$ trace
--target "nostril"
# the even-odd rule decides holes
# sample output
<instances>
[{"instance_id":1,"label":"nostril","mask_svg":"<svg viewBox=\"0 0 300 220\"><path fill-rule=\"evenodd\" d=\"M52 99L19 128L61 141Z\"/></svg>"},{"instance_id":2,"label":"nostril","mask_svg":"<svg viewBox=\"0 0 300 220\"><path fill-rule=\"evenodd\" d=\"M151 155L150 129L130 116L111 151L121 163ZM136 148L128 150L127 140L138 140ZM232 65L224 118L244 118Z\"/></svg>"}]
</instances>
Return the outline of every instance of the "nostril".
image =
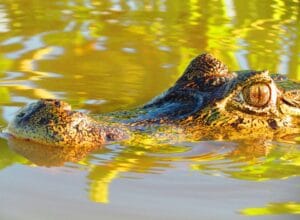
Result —
<instances>
[{"instance_id":1,"label":"nostril","mask_svg":"<svg viewBox=\"0 0 300 220\"><path fill-rule=\"evenodd\" d=\"M56 107L60 107L60 101L57 100L56 99L54 103Z\"/></svg>"}]
</instances>

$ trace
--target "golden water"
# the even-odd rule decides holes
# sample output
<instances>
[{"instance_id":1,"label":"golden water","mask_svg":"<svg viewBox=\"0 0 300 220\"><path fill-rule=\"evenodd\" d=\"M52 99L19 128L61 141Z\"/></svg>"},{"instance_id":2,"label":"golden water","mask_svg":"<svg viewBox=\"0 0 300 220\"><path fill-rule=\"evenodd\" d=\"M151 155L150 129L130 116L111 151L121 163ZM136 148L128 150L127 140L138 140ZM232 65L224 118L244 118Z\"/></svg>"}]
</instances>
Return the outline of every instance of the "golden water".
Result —
<instances>
[{"instance_id":1,"label":"golden water","mask_svg":"<svg viewBox=\"0 0 300 220\"><path fill-rule=\"evenodd\" d=\"M41 98L59 98L71 103L75 109L92 114L132 108L146 102L172 85L194 56L205 51L213 54L227 64L232 70L245 69L265 69L286 74L292 79L300 81L300 0L211 0L158 0L154 1L134 0L59 0L44 1L30 0L1 0L0 5L0 128L5 127L17 109L29 102ZM0 139L0 220L55 219L237 219L265 215L262 219L294 219L300 212L300 170L300 141L298 136L281 143L273 142L263 147L253 143L243 147L233 142L211 141L177 143L173 145L158 145L147 139L129 146L111 145L94 152L56 149L43 149L33 146L12 148L5 139Z\"/></svg>"}]
</instances>

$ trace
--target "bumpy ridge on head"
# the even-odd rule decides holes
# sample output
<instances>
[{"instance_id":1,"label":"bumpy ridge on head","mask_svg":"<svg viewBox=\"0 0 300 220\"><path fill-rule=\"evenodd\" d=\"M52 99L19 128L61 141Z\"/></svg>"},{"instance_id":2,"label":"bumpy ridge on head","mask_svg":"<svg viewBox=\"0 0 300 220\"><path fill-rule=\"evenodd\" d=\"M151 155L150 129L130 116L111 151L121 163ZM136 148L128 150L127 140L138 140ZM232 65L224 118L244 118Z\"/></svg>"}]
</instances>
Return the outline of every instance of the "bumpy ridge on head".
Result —
<instances>
[{"instance_id":1,"label":"bumpy ridge on head","mask_svg":"<svg viewBox=\"0 0 300 220\"><path fill-rule=\"evenodd\" d=\"M225 75L228 73L228 69L226 65L211 55L212 54L205 53L200 55L199 56L192 60L188 68L189 69L193 70L194 69L198 71L199 71L200 74L197 74L196 77L200 75L200 76L204 77L215 76L220 76Z\"/></svg>"},{"instance_id":2,"label":"bumpy ridge on head","mask_svg":"<svg viewBox=\"0 0 300 220\"><path fill-rule=\"evenodd\" d=\"M234 76L228 69L226 65L220 61L210 54L205 53L198 56L194 59L191 62L188 66L183 75L177 82L177 84L183 84L187 87L197 88L201 90L208 90L214 87L222 85Z\"/></svg>"}]
</instances>

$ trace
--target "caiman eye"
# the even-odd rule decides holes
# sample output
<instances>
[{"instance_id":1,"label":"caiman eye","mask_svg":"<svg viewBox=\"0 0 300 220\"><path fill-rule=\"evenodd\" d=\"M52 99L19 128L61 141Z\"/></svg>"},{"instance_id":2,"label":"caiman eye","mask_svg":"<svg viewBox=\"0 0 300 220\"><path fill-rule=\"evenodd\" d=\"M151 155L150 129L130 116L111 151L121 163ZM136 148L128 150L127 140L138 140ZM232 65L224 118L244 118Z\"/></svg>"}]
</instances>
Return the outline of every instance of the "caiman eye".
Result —
<instances>
[{"instance_id":1,"label":"caiman eye","mask_svg":"<svg viewBox=\"0 0 300 220\"><path fill-rule=\"evenodd\" d=\"M258 84L253 84L244 88L243 93L244 99L248 105L256 107L262 107L266 106L269 102L271 98L271 92L270 88L267 84L261 83L256 83Z\"/></svg>"}]
</instances>

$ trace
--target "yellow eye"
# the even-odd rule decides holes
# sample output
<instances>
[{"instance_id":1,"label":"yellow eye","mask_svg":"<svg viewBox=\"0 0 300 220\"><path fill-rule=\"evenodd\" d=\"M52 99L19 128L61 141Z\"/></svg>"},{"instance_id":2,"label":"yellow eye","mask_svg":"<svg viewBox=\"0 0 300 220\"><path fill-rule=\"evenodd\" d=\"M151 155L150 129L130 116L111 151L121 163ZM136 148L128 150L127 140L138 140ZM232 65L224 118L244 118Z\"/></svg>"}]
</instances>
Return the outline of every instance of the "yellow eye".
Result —
<instances>
[{"instance_id":1,"label":"yellow eye","mask_svg":"<svg viewBox=\"0 0 300 220\"><path fill-rule=\"evenodd\" d=\"M271 91L269 86L263 83L256 83L258 84L253 84L245 88L244 87L243 93L244 99L248 105L250 105L256 107L262 107L266 106L269 102L271 97Z\"/></svg>"}]
</instances>

